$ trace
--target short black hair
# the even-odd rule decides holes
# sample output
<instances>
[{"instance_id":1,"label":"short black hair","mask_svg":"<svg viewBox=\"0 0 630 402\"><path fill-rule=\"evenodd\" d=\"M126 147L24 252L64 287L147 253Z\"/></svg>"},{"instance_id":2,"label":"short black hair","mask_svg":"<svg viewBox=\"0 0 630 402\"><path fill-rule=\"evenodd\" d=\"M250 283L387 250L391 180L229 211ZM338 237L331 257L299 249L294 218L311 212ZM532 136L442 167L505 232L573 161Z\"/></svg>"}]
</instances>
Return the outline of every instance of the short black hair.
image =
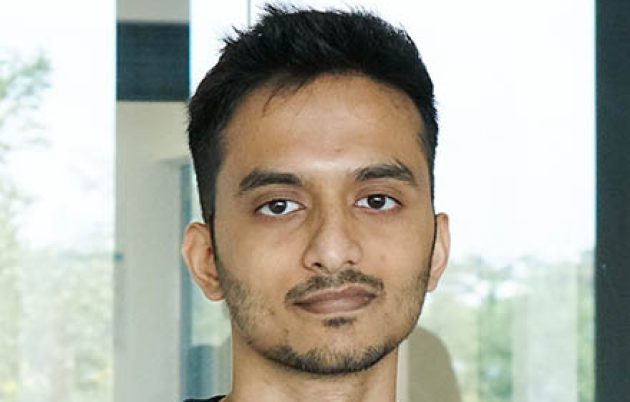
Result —
<instances>
[{"instance_id":1,"label":"short black hair","mask_svg":"<svg viewBox=\"0 0 630 402\"><path fill-rule=\"evenodd\" d=\"M236 108L248 94L266 84L273 83L277 88L290 87L300 88L323 74L360 74L405 93L415 103L424 123L424 132L419 131L420 141L427 159L433 196L433 170L438 128L432 82L413 41L403 29L395 27L373 14L364 10L354 9L349 11L335 10L320 11L289 6L266 5L261 20L248 30L235 30L235 35L226 39L218 63L206 74L189 103L189 145L194 165L204 221L209 222L214 212L216 179L223 160L224 146L222 134Z\"/></svg>"}]
</instances>

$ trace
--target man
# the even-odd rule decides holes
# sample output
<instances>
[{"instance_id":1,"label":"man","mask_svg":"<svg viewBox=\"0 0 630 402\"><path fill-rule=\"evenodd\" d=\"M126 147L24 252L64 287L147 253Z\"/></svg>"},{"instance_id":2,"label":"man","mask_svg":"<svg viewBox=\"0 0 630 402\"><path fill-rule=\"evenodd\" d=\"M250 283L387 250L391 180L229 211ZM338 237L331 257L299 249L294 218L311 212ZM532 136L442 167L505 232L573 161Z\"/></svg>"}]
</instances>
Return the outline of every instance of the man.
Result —
<instances>
[{"instance_id":1,"label":"man","mask_svg":"<svg viewBox=\"0 0 630 402\"><path fill-rule=\"evenodd\" d=\"M433 162L438 135L432 83L411 39L404 32L365 12L322 12L267 6L259 24L227 41L218 64L205 76L190 103L189 142L195 168L205 223L192 223L186 230L182 253L195 281L210 300L226 300L232 323L233 381L231 393L208 401L250 402L255 401L345 401L380 402L395 401L398 346L414 330L426 292L434 289L446 265L450 243L447 215L433 213Z\"/></svg>"}]
</instances>

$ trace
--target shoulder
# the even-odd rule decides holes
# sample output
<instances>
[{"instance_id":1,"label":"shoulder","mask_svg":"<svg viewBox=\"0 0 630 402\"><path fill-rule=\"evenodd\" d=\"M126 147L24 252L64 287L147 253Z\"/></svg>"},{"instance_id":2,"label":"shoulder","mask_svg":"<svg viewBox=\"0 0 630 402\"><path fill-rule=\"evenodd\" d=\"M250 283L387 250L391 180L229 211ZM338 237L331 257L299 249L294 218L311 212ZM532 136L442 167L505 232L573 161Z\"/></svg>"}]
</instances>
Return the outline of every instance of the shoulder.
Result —
<instances>
[{"instance_id":1,"label":"shoulder","mask_svg":"<svg viewBox=\"0 0 630 402\"><path fill-rule=\"evenodd\" d=\"M220 396L216 396L209 399L188 399L183 402L219 402L223 397L224 399L224 395L218 395Z\"/></svg>"}]
</instances>

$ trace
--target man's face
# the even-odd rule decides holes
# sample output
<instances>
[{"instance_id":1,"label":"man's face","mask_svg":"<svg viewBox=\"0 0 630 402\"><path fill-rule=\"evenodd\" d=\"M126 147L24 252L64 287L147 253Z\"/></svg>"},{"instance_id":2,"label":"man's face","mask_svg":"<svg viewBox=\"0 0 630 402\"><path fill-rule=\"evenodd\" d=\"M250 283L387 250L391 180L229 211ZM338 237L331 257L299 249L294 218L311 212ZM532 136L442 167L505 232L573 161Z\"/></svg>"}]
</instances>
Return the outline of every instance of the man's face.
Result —
<instances>
[{"instance_id":1,"label":"man's face","mask_svg":"<svg viewBox=\"0 0 630 402\"><path fill-rule=\"evenodd\" d=\"M369 367L395 348L415 326L427 288L434 287L446 261L448 234L446 216L433 214L427 165L418 137L424 125L413 103L405 94L361 76L322 76L298 91L282 91L272 96L273 88L265 87L254 92L238 107L225 130L225 157L218 175L214 221L214 267L220 280L220 289L205 291L213 298L225 297L233 319L233 336L239 337L258 353L280 364L311 373L328 374L356 371ZM434 237L437 253L433 255Z\"/></svg>"}]
</instances>

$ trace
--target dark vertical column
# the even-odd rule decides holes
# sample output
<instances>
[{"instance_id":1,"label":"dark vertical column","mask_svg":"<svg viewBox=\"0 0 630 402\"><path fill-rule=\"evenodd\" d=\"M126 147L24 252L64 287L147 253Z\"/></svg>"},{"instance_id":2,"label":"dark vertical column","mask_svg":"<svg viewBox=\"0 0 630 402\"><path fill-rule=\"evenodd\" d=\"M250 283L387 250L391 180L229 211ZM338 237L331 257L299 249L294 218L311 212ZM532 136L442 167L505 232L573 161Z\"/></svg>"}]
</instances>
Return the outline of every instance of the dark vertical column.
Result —
<instances>
[{"instance_id":1,"label":"dark vertical column","mask_svg":"<svg viewBox=\"0 0 630 402\"><path fill-rule=\"evenodd\" d=\"M596 67L597 137L597 235L596 258L596 402L626 402L630 400L630 0L597 0L596 7Z\"/></svg>"}]
</instances>

